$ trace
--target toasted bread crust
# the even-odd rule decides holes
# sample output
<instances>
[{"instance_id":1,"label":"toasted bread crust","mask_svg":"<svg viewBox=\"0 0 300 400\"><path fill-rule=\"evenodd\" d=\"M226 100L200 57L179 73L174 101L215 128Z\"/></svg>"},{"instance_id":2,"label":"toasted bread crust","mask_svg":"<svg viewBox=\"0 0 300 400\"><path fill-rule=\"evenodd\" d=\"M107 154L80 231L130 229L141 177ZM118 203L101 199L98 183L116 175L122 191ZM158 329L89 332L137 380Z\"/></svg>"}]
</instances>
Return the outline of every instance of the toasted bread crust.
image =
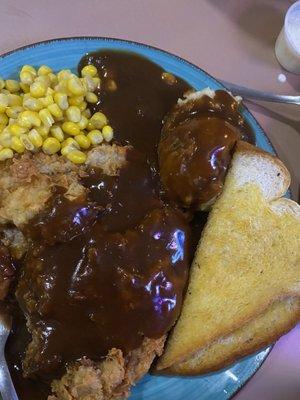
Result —
<instances>
[{"instance_id":1,"label":"toasted bread crust","mask_svg":"<svg viewBox=\"0 0 300 400\"><path fill-rule=\"evenodd\" d=\"M242 156L243 155L251 155L263 157L264 159L272 161L277 167L280 170L281 176L283 179L282 191L278 192L274 198L269 200L275 200L280 198L284 196L290 186L291 182L291 176L289 171L282 161L278 157L259 148L247 142L243 141L238 141L235 148L235 154Z\"/></svg>"}]
</instances>

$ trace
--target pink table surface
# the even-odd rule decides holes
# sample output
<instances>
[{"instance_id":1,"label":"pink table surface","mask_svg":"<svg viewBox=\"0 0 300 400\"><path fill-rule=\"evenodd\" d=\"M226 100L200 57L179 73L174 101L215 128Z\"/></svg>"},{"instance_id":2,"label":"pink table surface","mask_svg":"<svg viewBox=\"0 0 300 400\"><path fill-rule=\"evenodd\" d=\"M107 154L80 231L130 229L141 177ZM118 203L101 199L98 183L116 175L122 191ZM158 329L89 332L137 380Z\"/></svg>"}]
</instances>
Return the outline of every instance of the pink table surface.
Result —
<instances>
[{"instance_id":1,"label":"pink table surface","mask_svg":"<svg viewBox=\"0 0 300 400\"><path fill-rule=\"evenodd\" d=\"M107 36L133 40L150 44L179 55L198 65L216 77L258 89L285 94L300 94L300 77L283 71L276 61L274 54L274 43L283 23L284 14L293 1L279 0L113 0L0 0L0 53L34 42L57 37L88 35ZM277 342L271 354L258 372L236 396L235 400L300 400L300 325L296 328ZM296 106L261 104L247 101L247 104L271 140L281 158L290 169L293 181L292 186L293 198L298 198L300 175L300 114ZM286 83L279 83L278 73L284 73L287 78Z\"/></svg>"}]
</instances>

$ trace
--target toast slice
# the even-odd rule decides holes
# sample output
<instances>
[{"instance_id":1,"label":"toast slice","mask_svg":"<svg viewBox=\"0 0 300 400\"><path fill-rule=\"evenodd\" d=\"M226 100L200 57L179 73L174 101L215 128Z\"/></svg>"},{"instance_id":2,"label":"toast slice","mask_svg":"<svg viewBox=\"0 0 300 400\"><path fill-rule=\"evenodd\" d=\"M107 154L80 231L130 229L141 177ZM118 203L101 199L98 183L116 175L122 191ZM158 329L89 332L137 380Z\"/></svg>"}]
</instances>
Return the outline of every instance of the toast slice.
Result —
<instances>
[{"instance_id":1,"label":"toast slice","mask_svg":"<svg viewBox=\"0 0 300 400\"><path fill-rule=\"evenodd\" d=\"M270 343L276 340L283 334L292 328L300 318L300 299L296 298L288 298L274 303L273 303L265 312L231 334L221 338L212 344L201 350L189 358L185 361L171 365L168 369L162 371L164 374L179 375L197 375L219 370L229 365L238 359L254 352L264 347Z\"/></svg>"},{"instance_id":2,"label":"toast slice","mask_svg":"<svg viewBox=\"0 0 300 400\"><path fill-rule=\"evenodd\" d=\"M163 370L187 360L228 337L248 324L247 332L236 332L236 339L248 333L250 321L254 324L251 329L256 332L255 324L270 326L269 316L277 312L284 316L284 299L295 299L297 305L300 298L300 206L291 200L279 198L286 192L290 183L290 176L285 166L275 157L244 142L238 142L225 183L223 192L213 207L196 252L190 275L190 280L180 317L169 339L164 353L157 364L157 370ZM279 316L272 325L271 330L263 339L257 340L257 346L266 345L290 328L298 319L298 309L296 305L289 318L285 315L283 324ZM226 359L231 361L252 351L252 346L241 347L237 344L234 355L227 354ZM217 368L224 363L216 360L216 367L211 362L209 370ZM280 310L274 311L279 304ZM263 329L257 329L261 335ZM263 319L254 321L259 317Z\"/></svg>"}]
</instances>

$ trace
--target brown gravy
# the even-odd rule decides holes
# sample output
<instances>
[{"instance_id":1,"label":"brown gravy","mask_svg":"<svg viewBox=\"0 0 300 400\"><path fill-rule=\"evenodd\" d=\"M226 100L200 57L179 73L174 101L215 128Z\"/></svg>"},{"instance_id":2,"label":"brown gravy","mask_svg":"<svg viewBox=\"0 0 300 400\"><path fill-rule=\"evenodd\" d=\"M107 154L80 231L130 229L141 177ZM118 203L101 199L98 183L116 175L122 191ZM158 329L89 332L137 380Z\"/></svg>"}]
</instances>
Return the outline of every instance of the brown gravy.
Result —
<instances>
[{"instance_id":1,"label":"brown gravy","mask_svg":"<svg viewBox=\"0 0 300 400\"><path fill-rule=\"evenodd\" d=\"M165 116L176 103L178 98L191 88L186 82L178 78L172 85L162 78L163 69L145 58L131 53L114 51L99 51L101 52L90 53L81 60L79 66L79 72L86 63L96 65L103 84L99 92L99 101L95 106L91 107L93 111L103 110L108 117L111 124L114 128L114 138L123 144L132 144L135 149L139 150L152 160L157 160L157 146L161 135L162 121ZM112 81L117 85L115 90L109 89Z\"/></svg>"},{"instance_id":2,"label":"brown gravy","mask_svg":"<svg viewBox=\"0 0 300 400\"><path fill-rule=\"evenodd\" d=\"M138 163L139 157L134 157L135 150L130 150L128 162L118 177L108 177L95 170L83 183L90 189L89 198L76 206L64 198L55 197L45 212L47 226L52 234L52 242L49 247L49 231L40 229L40 223L31 222L32 237L40 244L28 252L16 292L19 303L25 314L29 315L34 329L39 331L39 352L29 370L29 375L47 379L59 376L68 362L79 359L83 355L94 360L100 360L112 347L119 348L126 354L140 345L144 337L159 338L169 330L178 316L187 276L189 260L189 230L187 222L183 214L164 205L159 199L154 189L149 166ZM135 213L137 205L141 203L140 211ZM57 215L66 216L58 220ZM99 204L104 208L99 211ZM67 224L69 229L64 229Z\"/></svg>"},{"instance_id":3,"label":"brown gravy","mask_svg":"<svg viewBox=\"0 0 300 400\"><path fill-rule=\"evenodd\" d=\"M221 193L225 176L231 157L232 150L237 140L254 141L252 131L238 110L239 104L230 94L222 90L217 90L213 99L206 95L175 106L166 118L162 131L161 141L158 148L160 175L168 198L183 207L198 209L202 209L209 204Z\"/></svg>"}]
</instances>

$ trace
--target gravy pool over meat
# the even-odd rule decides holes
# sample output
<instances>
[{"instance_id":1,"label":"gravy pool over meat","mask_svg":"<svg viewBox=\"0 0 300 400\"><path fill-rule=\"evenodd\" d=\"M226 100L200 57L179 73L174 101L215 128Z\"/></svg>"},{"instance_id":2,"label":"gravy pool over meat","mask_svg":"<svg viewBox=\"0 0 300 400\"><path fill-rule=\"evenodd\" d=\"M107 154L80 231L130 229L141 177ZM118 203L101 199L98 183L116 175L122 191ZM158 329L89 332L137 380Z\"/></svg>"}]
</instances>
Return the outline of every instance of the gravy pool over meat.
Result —
<instances>
[{"instance_id":1,"label":"gravy pool over meat","mask_svg":"<svg viewBox=\"0 0 300 400\"><path fill-rule=\"evenodd\" d=\"M58 192L51 198L44 213L34 219L23 232L37 243L21 262L17 298L21 311L14 300L14 327L6 348L6 356L20 400L45 400L49 391L49 381L61 374L66 364L84 355L94 360L100 360L112 346L122 349L125 354L140 345L144 336L157 339L171 328L179 314L194 247L198 240L205 218L205 214L199 214L192 219L191 215L180 210L174 202L168 200L160 181L157 152L164 117L191 86L179 78L169 80L163 69L145 58L129 53L105 50L85 55L79 65L79 71L87 64L95 64L102 82L98 103L90 107L92 111L104 111L114 129L114 139L118 144L130 144L134 148L128 151L126 165L117 177L104 176L99 170L91 170L88 177L82 181L88 189L88 197L73 204L65 200L62 193ZM35 365L30 370L28 378L23 378L21 361L30 338L24 324L24 313L29 316L34 329L40 329L42 350ZM37 300L29 308L27 300L31 296Z\"/></svg>"}]
</instances>

